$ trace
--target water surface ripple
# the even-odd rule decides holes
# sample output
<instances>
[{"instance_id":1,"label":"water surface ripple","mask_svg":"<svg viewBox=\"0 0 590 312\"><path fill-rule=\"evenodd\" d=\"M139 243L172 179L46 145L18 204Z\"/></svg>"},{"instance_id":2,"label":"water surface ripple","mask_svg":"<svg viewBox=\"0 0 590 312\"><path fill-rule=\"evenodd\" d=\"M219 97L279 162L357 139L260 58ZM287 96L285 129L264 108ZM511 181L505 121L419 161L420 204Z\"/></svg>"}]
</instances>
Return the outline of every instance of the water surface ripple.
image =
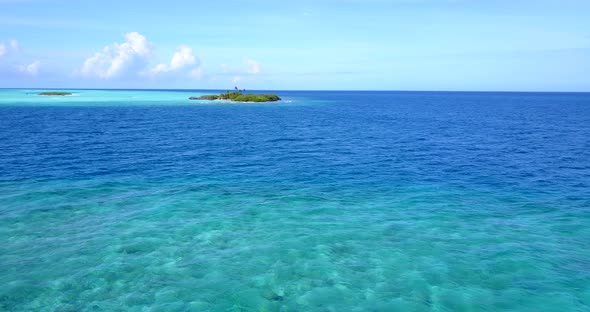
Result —
<instances>
[{"instance_id":1,"label":"water surface ripple","mask_svg":"<svg viewBox=\"0 0 590 312\"><path fill-rule=\"evenodd\" d=\"M199 104L185 99L203 92L75 90L74 98L36 98L34 90L0 90L0 293L0 311L210 311L590 311L590 94L524 93L369 92L278 92L286 100L278 104Z\"/></svg>"}]
</instances>

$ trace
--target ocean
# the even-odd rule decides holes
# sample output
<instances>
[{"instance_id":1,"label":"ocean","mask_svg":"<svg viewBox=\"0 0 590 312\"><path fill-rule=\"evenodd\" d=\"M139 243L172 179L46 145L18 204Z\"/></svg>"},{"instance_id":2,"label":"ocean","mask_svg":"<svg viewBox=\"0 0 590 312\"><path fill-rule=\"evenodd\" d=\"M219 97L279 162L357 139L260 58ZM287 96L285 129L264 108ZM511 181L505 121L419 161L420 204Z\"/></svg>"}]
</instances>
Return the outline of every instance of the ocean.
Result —
<instances>
[{"instance_id":1,"label":"ocean","mask_svg":"<svg viewBox=\"0 0 590 312\"><path fill-rule=\"evenodd\" d=\"M37 90L5 89L0 91L0 311L532 311L590 311L590 93L275 91L284 101L258 104L189 101L187 97L211 93L197 90L72 90L72 97L40 97Z\"/></svg>"}]
</instances>

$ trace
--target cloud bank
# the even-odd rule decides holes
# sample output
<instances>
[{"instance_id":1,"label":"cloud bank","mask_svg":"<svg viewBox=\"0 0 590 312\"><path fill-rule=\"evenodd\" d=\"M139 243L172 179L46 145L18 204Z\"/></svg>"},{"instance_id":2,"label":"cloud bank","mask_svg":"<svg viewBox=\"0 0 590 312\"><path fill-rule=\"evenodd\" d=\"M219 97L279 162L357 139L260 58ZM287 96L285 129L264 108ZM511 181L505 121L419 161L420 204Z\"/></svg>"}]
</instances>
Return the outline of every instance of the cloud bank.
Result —
<instances>
[{"instance_id":1,"label":"cloud bank","mask_svg":"<svg viewBox=\"0 0 590 312\"><path fill-rule=\"evenodd\" d=\"M70 78L80 77L89 79L116 82L126 81L130 79L137 82L147 79L157 82L168 80L178 82L190 80L202 80L234 85L246 81L254 81L262 72L262 65L257 61L247 57L242 58L240 62L228 62L232 65L223 64L217 68L205 68L201 66L201 61L190 45L182 44L178 46L165 62L156 62L156 48L144 35L138 32L129 32L124 35L125 40L107 45L82 61L77 68L71 73ZM45 73L41 69L47 60L25 59L19 41L11 40L0 41L0 72L23 77L35 78L39 82L39 75Z\"/></svg>"},{"instance_id":2,"label":"cloud bank","mask_svg":"<svg viewBox=\"0 0 590 312\"><path fill-rule=\"evenodd\" d=\"M228 75L228 74L232 75L231 80L232 84L237 84L237 83L246 79L250 80L254 80L256 75L258 75L262 72L260 63L254 60L248 58L244 58L243 64L239 67L234 69L235 70L230 70L228 65L224 64L221 65L221 75ZM217 80L217 77L214 78Z\"/></svg>"},{"instance_id":3,"label":"cloud bank","mask_svg":"<svg viewBox=\"0 0 590 312\"><path fill-rule=\"evenodd\" d=\"M150 70L149 74L153 76L157 75L157 74L170 72L183 70L188 68L192 68L191 74L199 72L199 67L200 62L194 54L192 49L186 45L182 45L177 49L168 65L163 63L159 64Z\"/></svg>"},{"instance_id":4,"label":"cloud bank","mask_svg":"<svg viewBox=\"0 0 590 312\"><path fill-rule=\"evenodd\" d=\"M40 66L40 61L35 61L27 65L21 65L17 67L18 71L24 74L36 77L38 74Z\"/></svg>"},{"instance_id":5,"label":"cloud bank","mask_svg":"<svg viewBox=\"0 0 590 312\"><path fill-rule=\"evenodd\" d=\"M150 44L144 36L136 32L130 32L125 35L127 41L121 44L117 43L104 47L102 51L96 53L85 61L80 71L85 77L96 77L102 79L107 79L121 76L127 73L131 70L140 68L148 62L148 58L151 53Z\"/></svg>"},{"instance_id":6,"label":"cloud bank","mask_svg":"<svg viewBox=\"0 0 590 312\"><path fill-rule=\"evenodd\" d=\"M20 45L18 41L13 39L6 43L4 42L0 42L0 60L6 59L8 66L3 66L0 68L0 72L7 73L15 73L22 74L28 76L35 77L38 75L41 64L41 62L37 60L28 64L14 65L19 61L29 62L27 60L23 60L22 53L20 53Z\"/></svg>"},{"instance_id":7,"label":"cloud bank","mask_svg":"<svg viewBox=\"0 0 590 312\"><path fill-rule=\"evenodd\" d=\"M150 62L155 53L152 45L145 36L137 32L130 32L125 35L126 41L122 43L115 43L106 46L101 50L85 60L78 73L87 78L96 78L106 80L127 76L141 76L153 78L159 75L169 73L181 74L195 79L199 79L203 76L203 72L200 66L200 61L194 53L192 48L186 45L181 45L178 47L168 63L161 63L153 66Z\"/></svg>"},{"instance_id":8,"label":"cloud bank","mask_svg":"<svg viewBox=\"0 0 590 312\"><path fill-rule=\"evenodd\" d=\"M16 53L19 51L20 47L18 41L13 39L8 42L9 43L0 42L0 58L6 56L11 53Z\"/></svg>"}]
</instances>

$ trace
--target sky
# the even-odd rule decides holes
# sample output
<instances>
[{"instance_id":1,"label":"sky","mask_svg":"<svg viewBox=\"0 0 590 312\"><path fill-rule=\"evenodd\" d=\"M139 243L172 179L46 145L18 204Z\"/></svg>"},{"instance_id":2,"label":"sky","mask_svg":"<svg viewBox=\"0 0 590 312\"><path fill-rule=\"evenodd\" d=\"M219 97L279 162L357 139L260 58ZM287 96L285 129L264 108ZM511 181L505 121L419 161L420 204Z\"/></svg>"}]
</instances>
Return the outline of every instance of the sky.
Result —
<instances>
[{"instance_id":1,"label":"sky","mask_svg":"<svg viewBox=\"0 0 590 312\"><path fill-rule=\"evenodd\" d=\"M0 0L0 88L97 88L226 89L235 87L264 90L438 90L461 91L590 91L590 0L394 0L202 1L198 0L136 1Z\"/></svg>"}]
</instances>

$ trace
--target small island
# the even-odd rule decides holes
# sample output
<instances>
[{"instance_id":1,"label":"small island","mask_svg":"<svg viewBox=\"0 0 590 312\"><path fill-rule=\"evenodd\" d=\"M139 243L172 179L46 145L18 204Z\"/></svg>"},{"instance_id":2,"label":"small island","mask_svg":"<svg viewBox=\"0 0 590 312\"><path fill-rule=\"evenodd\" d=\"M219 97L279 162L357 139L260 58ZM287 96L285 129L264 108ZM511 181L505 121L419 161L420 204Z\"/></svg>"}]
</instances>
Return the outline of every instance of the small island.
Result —
<instances>
[{"instance_id":1,"label":"small island","mask_svg":"<svg viewBox=\"0 0 590 312\"><path fill-rule=\"evenodd\" d=\"M42 92L37 95L44 96L71 96L72 94L73 93L65 92L57 92L51 91L53 92Z\"/></svg>"},{"instance_id":2,"label":"small island","mask_svg":"<svg viewBox=\"0 0 590 312\"><path fill-rule=\"evenodd\" d=\"M231 92L227 91L218 95L204 95L196 97L190 97L189 100L226 100L234 102L273 102L281 100L281 98L275 94L245 94L245 90L239 90L236 86L235 89L236 91Z\"/></svg>"}]
</instances>

